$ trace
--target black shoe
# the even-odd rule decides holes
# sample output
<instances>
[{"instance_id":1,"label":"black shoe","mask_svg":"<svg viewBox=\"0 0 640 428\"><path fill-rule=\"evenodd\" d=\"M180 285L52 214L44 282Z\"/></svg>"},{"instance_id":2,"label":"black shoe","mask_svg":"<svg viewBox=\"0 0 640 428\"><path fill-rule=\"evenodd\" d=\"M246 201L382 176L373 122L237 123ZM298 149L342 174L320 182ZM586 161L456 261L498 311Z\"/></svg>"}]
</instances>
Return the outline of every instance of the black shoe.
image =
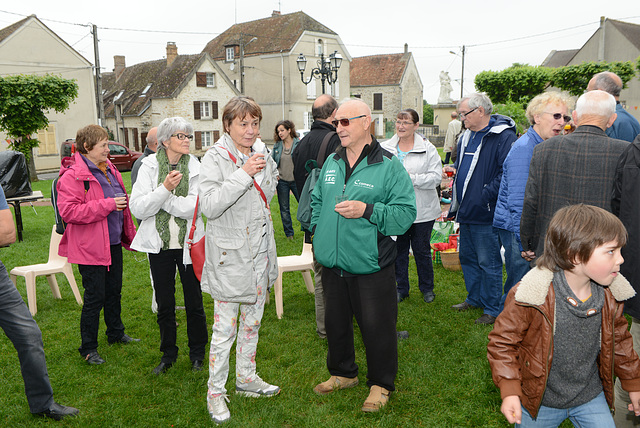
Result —
<instances>
[{"instance_id":1,"label":"black shoe","mask_svg":"<svg viewBox=\"0 0 640 428\"><path fill-rule=\"evenodd\" d=\"M465 311L471 309L475 309L476 307L470 304L465 300L464 302L452 306L452 309L460 311Z\"/></svg>"},{"instance_id":2,"label":"black shoe","mask_svg":"<svg viewBox=\"0 0 640 428\"><path fill-rule=\"evenodd\" d=\"M435 298L435 293L432 291L428 291L424 293L423 292L423 296L424 302L429 303L433 302Z\"/></svg>"},{"instance_id":3,"label":"black shoe","mask_svg":"<svg viewBox=\"0 0 640 428\"><path fill-rule=\"evenodd\" d=\"M397 302L399 303L408 298L409 297L408 293L407 295L404 295L399 292L397 294Z\"/></svg>"},{"instance_id":4,"label":"black shoe","mask_svg":"<svg viewBox=\"0 0 640 428\"><path fill-rule=\"evenodd\" d=\"M159 375L166 372L167 371L172 367L173 363L169 363L161 362L158 366L153 369L153 374L158 375Z\"/></svg>"},{"instance_id":5,"label":"black shoe","mask_svg":"<svg viewBox=\"0 0 640 428\"><path fill-rule=\"evenodd\" d=\"M113 340L113 339L108 338L108 343L111 344L121 343L124 344L128 344L132 342L139 342L142 340L140 339L133 338L124 333L121 338Z\"/></svg>"},{"instance_id":6,"label":"black shoe","mask_svg":"<svg viewBox=\"0 0 640 428\"><path fill-rule=\"evenodd\" d=\"M85 359L89 364L94 365L99 365L105 363L105 360L101 358L97 351L93 351L85 356Z\"/></svg>"},{"instance_id":7,"label":"black shoe","mask_svg":"<svg viewBox=\"0 0 640 428\"><path fill-rule=\"evenodd\" d=\"M61 420L65 417L70 416L76 416L79 414L79 410L73 407L66 406L59 404L54 401L48 409L42 412L35 413L35 415L49 418L53 419L57 421Z\"/></svg>"},{"instance_id":8,"label":"black shoe","mask_svg":"<svg viewBox=\"0 0 640 428\"><path fill-rule=\"evenodd\" d=\"M203 368L203 361L201 360L195 360L193 361L192 362L192 371L201 371Z\"/></svg>"},{"instance_id":9,"label":"black shoe","mask_svg":"<svg viewBox=\"0 0 640 428\"><path fill-rule=\"evenodd\" d=\"M490 325L495 323L496 317L492 316L489 314L483 314L482 316L475 320L475 324Z\"/></svg>"}]
</instances>

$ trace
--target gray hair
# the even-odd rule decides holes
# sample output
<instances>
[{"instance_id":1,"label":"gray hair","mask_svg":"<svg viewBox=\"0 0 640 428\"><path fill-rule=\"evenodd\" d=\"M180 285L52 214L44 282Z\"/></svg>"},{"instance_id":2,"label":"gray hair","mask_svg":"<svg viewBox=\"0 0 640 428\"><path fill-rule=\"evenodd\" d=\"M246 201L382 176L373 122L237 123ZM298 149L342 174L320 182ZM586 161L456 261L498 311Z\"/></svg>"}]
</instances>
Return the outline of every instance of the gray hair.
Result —
<instances>
[{"instance_id":1,"label":"gray hair","mask_svg":"<svg viewBox=\"0 0 640 428\"><path fill-rule=\"evenodd\" d=\"M593 76L595 89L602 90L614 96L615 97L619 97L622 89L621 80L615 73L608 71L600 72Z\"/></svg>"},{"instance_id":2,"label":"gray hair","mask_svg":"<svg viewBox=\"0 0 640 428\"><path fill-rule=\"evenodd\" d=\"M616 105L615 98L610 94L601 90L594 90L585 93L579 97L576 103L576 113L578 118L584 115L593 115L608 119L615 113Z\"/></svg>"},{"instance_id":3,"label":"gray hair","mask_svg":"<svg viewBox=\"0 0 640 428\"><path fill-rule=\"evenodd\" d=\"M565 106L569 109L571 108L573 103L571 98L567 93L561 92L550 91L548 92L544 92L534 97L529 103L526 109L526 116L531 125L535 124L534 115L541 115L549 105L558 105Z\"/></svg>"},{"instance_id":4,"label":"gray hair","mask_svg":"<svg viewBox=\"0 0 640 428\"><path fill-rule=\"evenodd\" d=\"M193 126L185 119L181 117L171 117L165 119L159 124L157 134L157 139L159 144L157 149L164 149L165 147L163 143L171 138L171 135L179 132L183 132L187 134L192 134L194 131Z\"/></svg>"},{"instance_id":5,"label":"gray hair","mask_svg":"<svg viewBox=\"0 0 640 428\"><path fill-rule=\"evenodd\" d=\"M468 103L468 108L473 109L479 107L483 108L486 115L491 115L493 108L492 102L486 93L473 93L469 96L461 99L457 104L457 108L459 111L459 105L466 100Z\"/></svg>"}]
</instances>

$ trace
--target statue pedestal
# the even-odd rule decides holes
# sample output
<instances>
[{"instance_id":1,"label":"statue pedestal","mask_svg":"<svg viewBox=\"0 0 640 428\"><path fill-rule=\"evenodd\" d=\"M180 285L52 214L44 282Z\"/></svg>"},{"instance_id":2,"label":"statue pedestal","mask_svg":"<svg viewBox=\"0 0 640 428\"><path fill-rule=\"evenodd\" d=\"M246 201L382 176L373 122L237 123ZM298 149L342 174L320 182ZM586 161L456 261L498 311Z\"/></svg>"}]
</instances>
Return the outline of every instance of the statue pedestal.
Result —
<instances>
[{"instance_id":1,"label":"statue pedestal","mask_svg":"<svg viewBox=\"0 0 640 428\"><path fill-rule=\"evenodd\" d=\"M439 126L440 133L444 139L448 125L451 120L451 113L456 110L456 102L450 103L440 103L432 105L434 112L434 124Z\"/></svg>"}]
</instances>

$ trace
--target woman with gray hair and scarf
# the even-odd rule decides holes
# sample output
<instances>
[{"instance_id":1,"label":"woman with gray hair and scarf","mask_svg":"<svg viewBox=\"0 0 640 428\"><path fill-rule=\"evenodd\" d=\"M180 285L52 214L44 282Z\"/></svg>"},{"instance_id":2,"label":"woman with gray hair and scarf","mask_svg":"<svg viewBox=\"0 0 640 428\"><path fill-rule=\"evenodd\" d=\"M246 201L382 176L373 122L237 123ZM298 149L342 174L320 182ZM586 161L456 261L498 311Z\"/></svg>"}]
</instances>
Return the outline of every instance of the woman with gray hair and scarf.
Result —
<instances>
[{"instance_id":1,"label":"woman with gray hair and scarf","mask_svg":"<svg viewBox=\"0 0 640 428\"><path fill-rule=\"evenodd\" d=\"M163 119L158 128L158 149L156 154L148 156L143 160L132 191L130 204L133 215L142 221L131 247L135 250L148 253L158 306L157 320L160 331L160 350L163 354L160 364L152 371L157 375L166 372L177 359L175 308L175 271L177 267L182 282L187 320L187 330L191 364L193 371L201 370L208 337L207 327L200 285L194 273L187 242L196 205L200 168L200 162L193 156L189 154L193 131L193 126L181 117ZM204 225L200 215L196 221L195 242L204 236Z\"/></svg>"}]
</instances>

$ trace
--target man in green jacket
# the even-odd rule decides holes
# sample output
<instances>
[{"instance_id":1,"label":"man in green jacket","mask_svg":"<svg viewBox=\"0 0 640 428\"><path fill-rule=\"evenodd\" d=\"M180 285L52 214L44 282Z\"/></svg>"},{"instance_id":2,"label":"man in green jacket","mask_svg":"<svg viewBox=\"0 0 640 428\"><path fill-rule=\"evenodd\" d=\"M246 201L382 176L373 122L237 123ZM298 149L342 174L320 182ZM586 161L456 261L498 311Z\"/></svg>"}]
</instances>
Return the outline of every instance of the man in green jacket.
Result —
<instances>
[{"instance_id":1,"label":"man in green jacket","mask_svg":"<svg viewBox=\"0 0 640 428\"><path fill-rule=\"evenodd\" d=\"M416 218L415 193L409 176L399 160L383 149L370 133L371 111L363 101L349 100L339 108L333 122L341 141L341 147L326 160L312 195L312 217L311 226L314 231L314 250L318 262L324 266L322 277L325 293L325 322L328 344L327 364L331 378L313 388L317 394L327 394L337 390L356 386L358 382L358 367L355 360L352 320L354 315L360 328L367 356L369 396L361 409L366 412L375 412L385 405L392 391L397 370L397 337L396 333L397 307L395 276L396 245L391 236L404 234Z\"/></svg>"}]
</instances>

